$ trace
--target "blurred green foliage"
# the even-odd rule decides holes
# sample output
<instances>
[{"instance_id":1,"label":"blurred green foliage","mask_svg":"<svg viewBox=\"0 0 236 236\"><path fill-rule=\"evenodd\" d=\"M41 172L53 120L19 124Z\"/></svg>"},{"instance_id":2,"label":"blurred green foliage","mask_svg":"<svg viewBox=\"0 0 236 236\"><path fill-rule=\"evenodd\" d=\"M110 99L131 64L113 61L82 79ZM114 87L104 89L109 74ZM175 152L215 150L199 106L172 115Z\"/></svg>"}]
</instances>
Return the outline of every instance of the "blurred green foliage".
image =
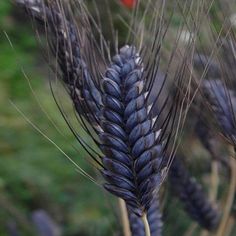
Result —
<instances>
[{"instance_id":1,"label":"blurred green foliage","mask_svg":"<svg viewBox=\"0 0 236 236\"><path fill-rule=\"evenodd\" d=\"M102 190L90 181L82 176L70 162L50 143L27 123L11 104L10 100L36 125L83 168L94 176L94 172L85 160L86 153L79 148L77 152L72 146L78 144L67 128L52 98L47 80L47 68L38 50L33 30L23 12L19 12L9 1L0 1L0 85L1 89L0 96L0 105L1 109L0 126L0 236L9 235L9 229L12 221L17 227L17 231L24 235L36 235L31 222L32 212L38 209L44 209L59 224L64 235L110 235L113 227L114 215L107 206L108 199L104 200L104 194ZM38 99L48 114L65 136L58 133L37 103ZM30 86L24 74L29 78ZM33 87L33 93L29 87Z\"/></svg>"}]
</instances>

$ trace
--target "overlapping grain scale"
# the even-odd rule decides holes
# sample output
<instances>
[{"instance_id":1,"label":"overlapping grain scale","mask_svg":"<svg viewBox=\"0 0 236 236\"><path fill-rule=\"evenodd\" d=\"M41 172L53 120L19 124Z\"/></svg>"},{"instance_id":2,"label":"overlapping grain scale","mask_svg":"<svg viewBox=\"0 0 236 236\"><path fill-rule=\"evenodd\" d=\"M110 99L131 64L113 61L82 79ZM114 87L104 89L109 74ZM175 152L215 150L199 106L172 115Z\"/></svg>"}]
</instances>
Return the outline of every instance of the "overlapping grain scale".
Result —
<instances>
[{"instance_id":1,"label":"overlapping grain scale","mask_svg":"<svg viewBox=\"0 0 236 236\"><path fill-rule=\"evenodd\" d=\"M86 113L89 119L89 120L93 119L92 114L98 119L101 103L101 96L92 79L85 62L81 57L80 50L81 45L80 44L76 28L77 27L68 22L67 26L65 27L63 22L63 18L58 14L51 8L52 14L56 15L54 16L55 20L59 20L56 24L57 27L52 27L52 33L55 29L54 33L57 38L57 43L52 43L55 55L58 59L58 62L61 69L66 86L69 90L71 98L74 103L75 107L80 114ZM56 52L56 48L58 48L58 52Z\"/></svg>"},{"instance_id":2,"label":"overlapping grain scale","mask_svg":"<svg viewBox=\"0 0 236 236\"><path fill-rule=\"evenodd\" d=\"M152 236L161 236L162 234L162 225L163 227L162 217L160 209L159 201L158 199L154 199L147 213L147 217L149 224L151 235ZM130 229L133 236L145 236L145 230L144 225L142 219L135 214L131 211L128 212L129 216L129 219Z\"/></svg>"},{"instance_id":3,"label":"overlapping grain scale","mask_svg":"<svg viewBox=\"0 0 236 236\"><path fill-rule=\"evenodd\" d=\"M175 158L169 172L170 173L171 189L173 189L175 193L181 201L186 211L192 219L196 221L204 228L208 230L214 230L218 225L220 221L220 214L216 208L210 203L201 186L196 180L195 178L191 177L189 173L179 159Z\"/></svg>"},{"instance_id":4,"label":"overlapping grain scale","mask_svg":"<svg viewBox=\"0 0 236 236\"><path fill-rule=\"evenodd\" d=\"M45 4L45 1L41 0L14 0L19 4L25 8L29 14L47 27L46 30L49 37L50 49L56 59L62 74L63 81L78 113L84 115L91 122L96 123L98 118L101 105L101 96L92 79L85 62L82 57L80 52L81 44L78 33L77 27L72 19L67 19L67 17L60 8L61 6L55 1L52 3Z\"/></svg>"},{"instance_id":5,"label":"overlapping grain scale","mask_svg":"<svg viewBox=\"0 0 236 236\"><path fill-rule=\"evenodd\" d=\"M219 80L206 80L205 82L204 80L202 87L203 87L203 91L206 97L206 100L210 106L212 112L225 137L230 140L235 144L236 142L236 122L235 118L236 110L236 98L235 93L231 90L227 88L223 81Z\"/></svg>"},{"instance_id":6,"label":"overlapping grain scale","mask_svg":"<svg viewBox=\"0 0 236 236\"><path fill-rule=\"evenodd\" d=\"M106 72L102 83L103 91L102 98L104 106L102 113L103 115L101 125L104 132L100 133L100 138L102 143L101 148L105 156L103 160L104 169L102 173L106 181L104 187L113 194L124 199L128 207L139 216L142 216L144 212L148 210L151 202L154 196L154 191L157 187L160 175L160 145L158 144L158 137L160 133L154 130L152 121L149 117L145 96L146 90L144 89L145 81L143 77L143 66L140 58L134 46L125 46L120 49L120 53L114 57L111 65Z\"/></svg>"}]
</instances>

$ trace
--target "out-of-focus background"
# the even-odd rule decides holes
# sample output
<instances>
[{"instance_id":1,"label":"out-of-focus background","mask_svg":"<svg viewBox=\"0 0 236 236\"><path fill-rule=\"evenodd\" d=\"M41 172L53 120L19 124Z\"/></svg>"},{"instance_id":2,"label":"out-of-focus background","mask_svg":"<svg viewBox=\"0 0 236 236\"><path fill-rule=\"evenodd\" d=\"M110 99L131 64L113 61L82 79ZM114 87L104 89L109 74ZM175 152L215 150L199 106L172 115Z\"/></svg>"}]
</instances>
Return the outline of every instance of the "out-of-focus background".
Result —
<instances>
[{"instance_id":1,"label":"out-of-focus background","mask_svg":"<svg viewBox=\"0 0 236 236\"><path fill-rule=\"evenodd\" d=\"M31 23L25 14L8 1L2 0L0 4L0 132L0 235L38 235L37 222L48 222L56 231L63 233L54 235L110 235L118 229L107 195L96 185L81 175L73 164L45 138L30 125L14 107L12 103L24 113L36 125L73 159L79 165L94 176L94 172L86 161L86 153L82 150L76 150L72 147L78 144L67 127L54 102L48 85L49 69L46 65L35 39L35 35ZM60 130L64 136L58 132L47 116L49 116ZM41 110L38 100L47 115Z\"/></svg>"}]
</instances>

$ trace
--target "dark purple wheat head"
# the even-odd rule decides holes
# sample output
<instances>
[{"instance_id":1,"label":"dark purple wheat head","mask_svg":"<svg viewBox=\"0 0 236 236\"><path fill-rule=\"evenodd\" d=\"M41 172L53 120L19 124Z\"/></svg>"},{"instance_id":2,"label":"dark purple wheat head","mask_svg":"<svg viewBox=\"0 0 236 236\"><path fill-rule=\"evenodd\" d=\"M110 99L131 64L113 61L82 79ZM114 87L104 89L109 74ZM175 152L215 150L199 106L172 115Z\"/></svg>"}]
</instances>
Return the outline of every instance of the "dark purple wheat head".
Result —
<instances>
[{"instance_id":1,"label":"dark purple wheat head","mask_svg":"<svg viewBox=\"0 0 236 236\"><path fill-rule=\"evenodd\" d=\"M235 74L236 56L235 52L236 46L236 41L235 32L229 22L225 22L221 17L233 14L231 11L235 5L221 2L222 1L217 1L218 6L222 9L222 15L220 14L218 19L220 30L216 30L214 22L217 20L210 17L212 16L206 18L205 28L210 36L211 44L207 50L204 47L199 50L206 51L210 51L209 56L198 56L195 61L196 67L201 67L200 74L200 79L198 84L200 88L200 91L203 96L201 109L200 113L204 113L205 117L202 119L213 131L217 131L231 144L235 146L236 125L235 114L236 110L235 81Z\"/></svg>"},{"instance_id":2,"label":"dark purple wheat head","mask_svg":"<svg viewBox=\"0 0 236 236\"><path fill-rule=\"evenodd\" d=\"M158 199L155 199L149 209L147 213L147 218L149 223L151 235L154 236L161 236L162 234L162 228L163 224L161 214L160 204ZM139 217L131 211L128 212L129 215L130 229L132 233L132 235L139 236L145 236L145 231L144 227L143 222L140 217Z\"/></svg>"},{"instance_id":3,"label":"dark purple wheat head","mask_svg":"<svg viewBox=\"0 0 236 236\"><path fill-rule=\"evenodd\" d=\"M197 221L202 227L208 230L215 230L218 225L220 221L220 214L218 210L210 203L201 186L194 177L191 177L185 166L181 162L179 158L175 158L172 165L170 169L170 177L171 189L173 189L175 193L181 201L184 206L185 210L193 220Z\"/></svg>"},{"instance_id":4,"label":"dark purple wheat head","mask_svg":"<svg viewBox=\"0 0 236 236\"><path fill-rule=\"evenodd\" d=\"M202 86L204 94L211 112L212 112L214 118L219 127L221 132L226 139L235 146L236 142L236 122L235 118L236 106L236 98L235 94L233 90L227 88L223 81L219 80L205 80Z\"/></svg>"},{"instance_id":5,"label":"dark purple wheat head","mask_svg":"<svg viewBox=\"0 0 236 236\"><path fill-rule=\"evenodd\" d=\"M56 59L58 65L61 70L61 74L60 76L63 81L65 88L69 94L74 104L74 106L78 113L83 116L88 120L93 123L94 128L96 128L96 121L101 104L101 96L94 83L88 70L88 68L85 62L82 58L81 45L81 37L76 26L73 21L75 19L70 18L70 14L64 12L62 3L59 1L53 1L50 5L48 1L38 0L16 0L17 3L25 8L30 15L44 26L49 38L49 43L50 51Z\"/></svg>"},{"instance_id":6,"label":"dark purple wheat head","mask_svg":"<svg viewBox=\"0 0 236 236\"><path fill-rule=\"evenodd\" d=\"M105 188L117 196L122 198L126 201L127 205L131 208L140 216L148 209L154 195L154 191L160 180L161 160L160 150L161 148L159 139L160 135L160 130L156 131L153 127L154 124L148 112L148 108L145 96L145 78L143 78L143 67L141 59L136 51L135 47L125 46L120 50L120 54L116 55L113 59L113 63L107 71L103 80L103 87L104 93L102 94L103 106L101 124L102 131L99 138L102 142L100 146L105 156L102 160L104 166L103 175L107 181Z\"/></svg>"},{"instance_id":7,"label":"dark purple wheat head","mask_svg":"<svg viewBox=\"0 0 236 236\"><path fill-rule=\"evenodd\" d=\"M164 19L156 17L156 10L152 13L153 19L151 26L154 39L150 46L144 46L139 50L134 46L123 46L111 60L106 57L107 44L100 32L100 45L97 41L92 29L98 27L82 3L78 2L79 15L80 23L76 25L71 9L66 7L61 1L15 0L45 27L49 40L50 50L56 60L61 72L60 75L61 81L69 95L76 111L82 128L89 134L100 149L100 153L90 147L82 137L78 135L69 122L58 102L57 104L62 114L75 136L97 164L105 180L104 187L114 195L125 200L128 209L140 217L149 211L161 183L164 179L169 168L177 145L178 132L182 129L185 117L183 100L187 97L188 90L181 90L185 82L186 59L193 49L191 41L184 55L185 60L181 60L173 78L171 91L174 95L164 94L161 105L159 101L169 75L168 67L164 74L162 83L158 81L161 43L169 26L163 22L162 28L158 27L158 22ZM167 65L171 64L174 52L174 48ZM100 68L97 60L102 63L104 70ZM159 85L156 94L152 89ZM138 22L138 18L134 18L133 22ZM174 46L177 47L178 40Z\"/></svg>"}]
</instances>

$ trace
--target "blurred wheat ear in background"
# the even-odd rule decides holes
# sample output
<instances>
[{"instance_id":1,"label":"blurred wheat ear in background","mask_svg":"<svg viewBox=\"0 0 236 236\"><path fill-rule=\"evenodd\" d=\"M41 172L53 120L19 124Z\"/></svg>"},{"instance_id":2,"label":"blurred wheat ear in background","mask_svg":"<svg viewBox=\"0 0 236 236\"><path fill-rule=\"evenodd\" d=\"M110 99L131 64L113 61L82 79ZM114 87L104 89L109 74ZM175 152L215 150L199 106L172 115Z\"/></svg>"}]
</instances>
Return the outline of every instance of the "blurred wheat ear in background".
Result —
<instances>
[{"instance_id":1,"label":"blurred wheat ear in background","mask_svg":"<svg viewBox=\"0 0 236 236\"><path fill-rule=\"evenodd\" d=\"M27 0L15 0L15 5L23 8L31 20L48 64L51 68L53 76L49 81L50 90L60 113L82 149L86 150L86 158L99 177L89 173L82 173L105 188L104 194L111 193L114 197L119 199L121 210L119 222L122 222L118 230L126 236L135 235L150 236L173 235L180 230L180 235L213 235L222 236L233 235L233 211L236 175L235 160L229 154L229 146L235 147L235 102L233 77L235 73L221 68L236 61L234 51L228 61L224 59L216 48L219 43L229 39L235 42L234 32L224 19L228 8L221 6L220 1L132 1L105 1L102 6L97 1ZM206 54L206 46L201 44L206 36L213 46ZM215 29L211 17L217 18L219 13L220 29ZM204 187L189 175L193 166L199 180ZM66 111L67 101L74 111L72 118ZM182 203L173 206L170 201L175 195ZM183 214L181 207L187 214L184 221L177 214ZM114 14L115 7L121 9L122 14ZM196 221L199 225L192 228L191 221ZM215 17L214 12L218 6L219 10ZM122 30L116 29L117 21ZM235 49L234 44L230 43L230 49ZM166 188L166 178L169 182L169 188ZM177 226L179 221L184 226ZM183 160L187 163L185 167Z\"/></svg>"}]
</instances>

